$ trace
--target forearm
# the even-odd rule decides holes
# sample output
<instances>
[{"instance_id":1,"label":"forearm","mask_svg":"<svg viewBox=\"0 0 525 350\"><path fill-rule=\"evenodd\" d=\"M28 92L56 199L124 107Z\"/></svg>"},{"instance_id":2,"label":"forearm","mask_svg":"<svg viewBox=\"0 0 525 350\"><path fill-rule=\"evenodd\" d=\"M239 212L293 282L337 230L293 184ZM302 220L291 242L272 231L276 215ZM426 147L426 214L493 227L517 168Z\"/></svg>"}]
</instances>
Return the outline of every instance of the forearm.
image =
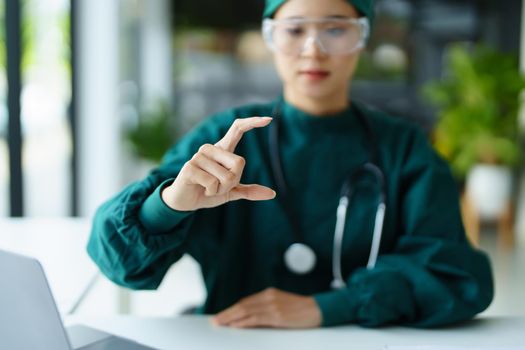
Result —
<instances>
[{"instance_id":1,"label":"forearm","mask_svg":"<svg viewBox=\"0 0 525 350\"><path fill-rule=\"evenodd\" d=\"M483 310L489 305L493 297L492 276L488 260L484 254L474 250L466 244L449 242L423 237L410 237L400 242L394 253L381 256L375 268L371 270L363 268L355 271L350 277L345 289L323 293L314 296L320 307L323 317L323 326L354 323L366 326L380 326L388 324L402 324L417 327L434 327L467 320Z\"/></svg>"},{"instance_id":2,"label":"forearm","mask_svg":"<svg viewBox=\"0 0 525 350\"><path fill-rule=\"evenodd\" d=\"M150 228L146 226L140 218L144 200L148 190L143 188L138 183L128 187L118 195L101 206L97 212L94 220L92 232L89 240L87 249L90 256L97 264L105 275L117 284L136 289L155 289L162 279L165 272L173 262L180 258L184 252L183 243L187 237L191 222L191 217L180 216L176 219L162 221L162 212L155 217L148 217ZM152 231L152 224L157 222L157 228L162 228L162 222L169 222L171 231ZM149 210L154 210L157 203L151 200ZM157 190L149 197L158 195Z\"/></svg>"}]
</instances>

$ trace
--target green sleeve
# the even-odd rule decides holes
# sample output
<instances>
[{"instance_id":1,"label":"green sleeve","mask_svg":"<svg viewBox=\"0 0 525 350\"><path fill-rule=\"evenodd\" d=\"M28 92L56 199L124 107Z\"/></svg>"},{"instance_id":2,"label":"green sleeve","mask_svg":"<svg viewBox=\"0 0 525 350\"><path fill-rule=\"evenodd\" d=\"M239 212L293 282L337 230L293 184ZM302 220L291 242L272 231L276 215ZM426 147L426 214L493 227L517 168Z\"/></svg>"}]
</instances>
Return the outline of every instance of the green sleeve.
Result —
<instances>
[{"instance_id":1,"label":"green sleeve","mask_svg":"<svg viewBox=\"0 0 525 350\"><path fill-rule=\"evenodd\" d=\"M400 192L398 208L389 209L400 216L400 231L397 243L392 251L381 253L374 269L359 268L348 279L346 288L314 295L322 313L324 327L348 323L357 323L364 326L375 327L394 323L417 327L434 327L467 320L488 307L493 297L493 283L490 262L485 254L471 247L466 238L461 220L457 188L447 165L432 149L425 136L418 132L414 132L409 153L403 160L401 175L398 185Z\"/></svg>"},{"instance_id":2,"label":"green sleeve","mask_svg":"<svg viewBox=\"0 0 525 350\"><path fill-rule=\"evenodd\" d=\"M154 289L158 287L169 267L186 253L186 241L191 232L194 214L190 212L179 212L171 209L161 199L160 192L163 187L169 185L177 175L182 167L197 151L202 144L218 142L233 120L231 113L226 112L208 119L195 128L167 152L160 166L155 169L143 180L133 183L99 207L95 215L87 249L90 256L109 279L120 285L135 289Z\"/></svg>"},{"instance_id":3,"label":"green sleeve","mask_svg":"<svg viewBox=\"0 0 525 350\"><path fill-rule=\"evenodd\" d=\"M174 179L168 179L158 186L155 190L143 203L139 212L139 219L146 230L152 234L161 234L169 231L180 223L185 218L191 215L194 212L183 212L172 209L164 202L161 196L162 190L173 183Z\"/></svg>"}]
</instances>

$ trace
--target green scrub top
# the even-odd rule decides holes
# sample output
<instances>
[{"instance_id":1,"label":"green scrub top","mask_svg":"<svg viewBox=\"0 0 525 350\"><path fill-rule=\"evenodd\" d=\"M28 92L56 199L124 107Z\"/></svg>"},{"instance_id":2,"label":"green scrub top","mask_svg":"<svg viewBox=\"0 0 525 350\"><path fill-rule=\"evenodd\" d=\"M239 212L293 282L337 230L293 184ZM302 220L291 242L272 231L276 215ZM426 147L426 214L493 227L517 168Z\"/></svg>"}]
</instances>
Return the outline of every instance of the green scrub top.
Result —
<instances>
[{"instance_id":1,"label":"green scrub top","mask_svg":"<svg viewBox=\"0 0 525 350\"><path fill-rule=\"evenodd\" d=\"M130 185L98 209L87 248L89 254L107 277L119 285L135 289L156 289L171 265L188 253L200 264L208 296L199 311L208 314L217 313L249 295L270 287L314 297L321 310L323 326L355 323L366 326L397 324L419 327L438 326L466 320L487 308L493 297L493 283L490 262L485 254L471 247L466 238L460 215L457 188L447 165L430 146L424 134L412 124L355 103L344 112L322 117L311 116L287 103L283 104L280 142L284 173L288 183L292 209L299 215L303 239L317 254L317 266L307 275L296 275L285 267L283 253L295 241L291 226L279 199L256 202L242 200L228 203L215 208L186 212L173 211L161 199L160 190L171 183L185 163L206 143L214 144L223 137L235 118L271 115L275 103L244 106L211 116L191 131L167 152L162 163L143 180ZM348 174L370 158L370 147L365 130L355 115L355 108L359 108L369 121L377 139L378 160L386 176L387 208L379 256L374 270L365 269L371 245L378 194L377 186L369 186L366 179L357 183L357 190L349 207L342 249L342 271L347 281L347 288L331 290L333 235L341 186ZM262 184L277 190L271 171L268 138L269 127L251 130L244 135L235 152L247 160L241 182Z\"/></svg>"}]
</instances>

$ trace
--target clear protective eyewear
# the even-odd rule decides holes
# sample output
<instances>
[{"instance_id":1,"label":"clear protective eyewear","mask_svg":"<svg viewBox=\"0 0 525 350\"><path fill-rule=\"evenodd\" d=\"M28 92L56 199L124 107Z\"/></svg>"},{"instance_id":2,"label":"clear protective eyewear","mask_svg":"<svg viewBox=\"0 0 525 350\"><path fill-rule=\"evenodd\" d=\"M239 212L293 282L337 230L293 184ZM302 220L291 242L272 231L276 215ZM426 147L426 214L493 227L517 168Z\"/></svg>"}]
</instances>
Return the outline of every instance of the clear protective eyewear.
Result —
<instances>
[{"instance_id":1,"label":"clear protective eyewear","mask_svg":"<svg viewBox=\"0 0 525 350\"><path fill-rule=\"evenodd\" d=\"M271 19L263 19L262 32L265 41L270 50L288 55L299 56L310 45L316 44L319 49L325 54L330 55L347 55L365 47L370 31L370 25L368 19L363 17L358 19L348 18L325 18L321 19L295 18L277 20Z\"/></svg>"}]
</instances>

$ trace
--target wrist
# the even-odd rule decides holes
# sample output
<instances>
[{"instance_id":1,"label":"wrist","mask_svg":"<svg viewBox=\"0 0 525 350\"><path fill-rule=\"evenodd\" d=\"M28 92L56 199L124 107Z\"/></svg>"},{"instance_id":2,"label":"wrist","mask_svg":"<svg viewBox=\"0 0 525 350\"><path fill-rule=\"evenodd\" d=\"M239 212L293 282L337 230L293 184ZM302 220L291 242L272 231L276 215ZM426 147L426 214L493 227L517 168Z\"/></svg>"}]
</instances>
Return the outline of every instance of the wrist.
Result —
<instances>
[{"instance_id":1,"label":"wrist","mask_svg":"<svg viewBox=\"0 0 525 350\"><path fill-rule=\"evenodd\" d=\"M138 215L140 221L148 233L155 234L162 234L170 231L183 220L191 214L190 212L185 212L174 210L165 203L161 196L162 190L169 186L169 184L173 182L173 179L168 179L158 186L152 194L148 196L140 208Z\"/></svg>"},{"instance_id":2,"label":"wrist","mask_svg":"<svg viewBox=\"0 0 525 350\"><path fill-rule=\"evenodd\" d=\"M322 324L322 313L320 308L314 297L306 297L307 310L311 310L309 312L309 318L311 321L311 326L314 327L320 327Z\"/></svg>"},{"instance_id":3,"label":"wrist","mask_svg":"<svg viewBox=\"0 0 525 350\"><path fill-rule=\"evenodd\" d=\"M173 184L169 186L167 186L161 190L161 198L164 203L169 207L174 210L183 212L186 211L191 211L191 209L187 208L181 203L177 200L177 194L175 190L174 189Z\"/></svg>"}]
</instances>

